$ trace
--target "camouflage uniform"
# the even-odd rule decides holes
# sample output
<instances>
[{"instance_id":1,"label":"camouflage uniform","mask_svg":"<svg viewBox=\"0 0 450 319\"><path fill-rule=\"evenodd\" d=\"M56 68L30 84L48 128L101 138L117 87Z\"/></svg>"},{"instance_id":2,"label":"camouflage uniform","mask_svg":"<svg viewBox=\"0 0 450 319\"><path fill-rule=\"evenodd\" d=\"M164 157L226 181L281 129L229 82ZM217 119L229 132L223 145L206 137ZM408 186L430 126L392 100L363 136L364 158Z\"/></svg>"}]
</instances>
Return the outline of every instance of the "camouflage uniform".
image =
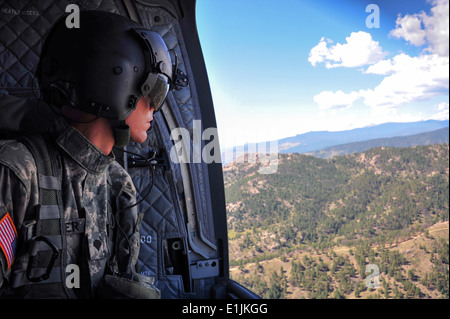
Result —
<instances>
[{"instance_id":1,"label":"camouflage uniform","mask_svg":"<svg viewBox=\"0 0 450 319\"><path fill-rule=\"evenodd\" d=\"M98 284L104 276L111 249L109 245L108 231L111 221L110 214L106 213L115 205L115 198L120 192L127 191L129 202L127 206L135 202L135 189L129 175L115 160L113 154L106 156L80 133L69 125L62 118L55 123L50 135L55 140L62 158L62 197L67 247L67 264L77 264L81 272L81 289L72 288L74 292L71 297L92 297ZM0 219L9 212L19 235L26 216L30 216L38 203L38 188L36 164L30 151L21 143L17 141L0 141ZM9 291L14 271L14 263L9 270L4 252L0 249L0 291Z\"/></svg>"}]
</instances>

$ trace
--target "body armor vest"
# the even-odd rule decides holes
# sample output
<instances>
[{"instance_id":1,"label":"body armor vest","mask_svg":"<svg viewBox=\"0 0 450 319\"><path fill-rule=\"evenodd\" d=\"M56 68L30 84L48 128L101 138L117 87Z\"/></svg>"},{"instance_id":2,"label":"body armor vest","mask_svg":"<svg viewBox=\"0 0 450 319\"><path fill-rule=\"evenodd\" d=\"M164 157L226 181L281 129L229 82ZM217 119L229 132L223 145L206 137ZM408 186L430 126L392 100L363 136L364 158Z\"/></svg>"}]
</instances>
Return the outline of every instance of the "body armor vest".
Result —
<instances>
[{"instance_id":1,"label":"body armor vest","mask_svg":"<svg viewBox=\"0 0 450 319\"><path fill-rule=\"evenodd\" d=\"M73 290L68 288L66 282L67 255L66 228L62 203L61 188L61 179L62 169L61 158L52 142L44 136L23 137L20 140L31 152L35 160L38 174L39 194L39 204L36 208L34 216L27 216L24 222L23 231L19 234L22 245L18 248L18 255L12 269L12 282L13 294L25 298L76 298ZM80 220L80 227L85 224Z\"/></svg>"}]
</instances>

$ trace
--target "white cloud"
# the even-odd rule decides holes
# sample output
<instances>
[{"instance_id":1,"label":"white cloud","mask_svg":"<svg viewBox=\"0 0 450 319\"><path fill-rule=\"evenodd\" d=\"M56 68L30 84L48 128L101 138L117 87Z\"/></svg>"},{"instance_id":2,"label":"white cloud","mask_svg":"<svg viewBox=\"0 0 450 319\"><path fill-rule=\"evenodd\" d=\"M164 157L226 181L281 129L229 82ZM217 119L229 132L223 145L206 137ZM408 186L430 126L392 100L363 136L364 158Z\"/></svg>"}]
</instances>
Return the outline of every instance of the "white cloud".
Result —
<instances>
[{"instance_id":1,"label":"white cloud","mask_svg":"<svg viewBox=\"0 0 450 319\"><path fill-rule=\"evenodd\" d=\"M364 59L353 61L353 65L369 65L363 73L383 75L384 77L378 85L370 89L363 89L347 93L340 91L334 92L324 91L314 97L314 101L318 104L320 109L341 109L351 106L356 100L360 99L374 110L378 109L387 115L386 110L398 108L409 103L426 100L439 94L444 94L448 96L449 84L448 28L449 24L448 14L449 0L434 0L430 16L423 12L418 14L404 16L397 19L397 28L390 33L395 36L402 38L415 45L422 45L427 43L429 47L420 56L412 57L403 53L386 60L379 59L383 55L381 47L371 39L370 35L363 32L353 33L347 40L347 44L328 47L324 39L311 51L309 60L312 65L322 62L327 62L331 67L338 66L347 66L351 65L346 59L352 56L346 52L348 48L355 49L358 42L361 48L368 48L372 46L376 47L376 54L370 58L367 54ZM438 111L435 116L445 116L445 110ZM332 65L330 61L338 61L340 56L341 63Z\"/></svg>"},{"instance_id":2,"label":"white cloud","mask_svg":"<svg viewBox=\"0 0 450 319\"><path fill-rule=\"evenodd\" d=\"M346 38L346 43L327 46L334 42L323 37L316 46L311 49L308 60L314 67L319 63L326 62L326 68L343 67L358 67L373 64L383 59L386 55L382 50L378 42L373 40L370 33L361 31L357 32L352 32L350 36Z\"/></svg>"},{"instance_id":3,"label":"white cloud","mask_svg":"<svg viewBox=\"0 0 450 319\"><path fill-rule=\"evenodd\" d=\"M373 89L354 91L347 93L340 90L334 92L328 91L324 91L314 96L314 101L318 104L320 109L340 109L349 107L357 100L361 98L366 105L375 108L396 108L408 103L425 100L449 90L449 58L441 57L435 54L431 55L423 55L416 57L411 57L405 54L400 54L391 59L381 61L369 67L365 72L366 73L386 75L380 83Z\"/></svg>"},{"instance_id":4,"label":"white cloud","mask_svg":"<svg viewBox=\"0 0 450 319\"><path fill-rule=\"evenodd\" d=\"M448 57L441 57L435 54L431 55L423 55L416 57L411 57L404 54L396 55L392 60L384 60L368 68L366 73L371 73L388 75L374 89L362 90L359 92L364 99L365 104L372 107L399 107L400 105L416 101L426 100L444 91L449 89L449 74L449 61Z\"/></svg>"},{"instance_id":5,"label":"white cloud","mask_svg":"<svg viewBox=\"0 0 450 319\"><path fill-rule=\"evenodd\" d=\"M396 23L396 29L392 30L389 34L398 38L402 38L407 41L416 46L420 46L425 44L425 40L426 34L425 30L422 29L422 20L420 14L416 14L412 15L407 15L404 17L398 16Z\"/></svg>"},{"instance_id":6,"label":"white cloud","mask_svg":"<svg viewBox=\"0 0 450 319\"><path fill-rule=\"evenodd\" d=\"M340 90L336 92L324 91L314 96L314 100L319 106L320 110L337 109L341 109L349 107L358 99L360 98L360 94L357 92L352 92L348 94L344 92Z\"/></svg>"},{"instance_id":7,"label":"white cloud","mask_svg":"<svg viewBox=\"0 0 450 319\"><path fill-rule=\"evenodd\" d=\"M326 41L324 37L322 37L318 45L317 45L311 49L308 60L314 67L318 64L316 63L320 63L324 62L329 50L327 46L327 41L329 44L329 40Z\"/></svg>"},{"instance_id":8,"label":"white cloud","mask_svg":"<svg viewBox=\"0 0 450 319\"><path fill-rule=\"evenodd\" d=\"M398 38L402 38L413 45L417 46L421 46L425 44L429 45L427 49L431 52L443 56L449 56L449 0L434 0L430 15L424 12L411 15L407 14L403 17L399 15L396 21L396 28L390 32L390 35Z\"/></svg>"},{"instance_id":9,"label":"white cloud","mask_svg":"<svg viewBox=\"0 0 450 319\"><path fill-rule=\"evenodd\" d=\"M437 105L436 109L441 112L442 111L446 111L448 115L449 109L449 103L447 102L441 102L441 103Z\"/></svg>"},{"instance_id":10,"label":"white cloud","mask_svg":"<svg viewBox=\"0 0 450 319\"><path fill-rule=\"evenodd\" d=\"M428 119L441 120L449 120L449 103L447 102L441 102L443 103L439 103L434 109L435 113Z\"/></svg>"}]
</instances>

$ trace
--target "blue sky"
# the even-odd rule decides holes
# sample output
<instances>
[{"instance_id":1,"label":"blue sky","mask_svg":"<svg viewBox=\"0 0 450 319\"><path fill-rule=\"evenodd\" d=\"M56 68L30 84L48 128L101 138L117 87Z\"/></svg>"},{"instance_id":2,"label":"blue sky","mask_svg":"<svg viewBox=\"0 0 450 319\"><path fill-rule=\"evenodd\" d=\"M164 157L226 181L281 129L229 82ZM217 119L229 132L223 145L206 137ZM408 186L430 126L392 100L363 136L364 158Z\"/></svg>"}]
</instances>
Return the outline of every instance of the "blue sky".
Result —
<instances>
[{"instance_id":1,"label":"blue sky","mask_svg":"<svg viewBox=\"0 0 450 319\"><path fill-rule=\"evenodd\" d=\"M220 139L222 148L292 136L310 131L328 130L335 131L388 122L402 122L448 118L449 97L448 90L448 0L398 0L394 1L306 0L197 0L197 26L211 85ZM376 14L372 11L366 12L366 6L374 4L379 8L379 27L368 28L366 17Z\"/></svg>"}]
</instances>

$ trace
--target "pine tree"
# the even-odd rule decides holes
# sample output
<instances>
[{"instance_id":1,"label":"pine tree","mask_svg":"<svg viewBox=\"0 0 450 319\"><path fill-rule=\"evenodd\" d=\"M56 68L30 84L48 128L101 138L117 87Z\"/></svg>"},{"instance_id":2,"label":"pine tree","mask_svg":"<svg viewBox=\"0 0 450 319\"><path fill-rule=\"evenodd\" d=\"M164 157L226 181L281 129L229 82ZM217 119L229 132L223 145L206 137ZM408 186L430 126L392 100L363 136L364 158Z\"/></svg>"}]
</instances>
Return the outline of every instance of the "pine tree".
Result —
<instances>
[{"instance_id":1,"label":"pine tree","mask_svg":"<svg viewBox=\"0 0 450 319\"><path fill-rule=\"evenodd\" d=\"M359 286L360 288L359 284L356 284L355 289L355 296L356 298L360 298L360 290Z\"/></svg>"}]
</instances>

